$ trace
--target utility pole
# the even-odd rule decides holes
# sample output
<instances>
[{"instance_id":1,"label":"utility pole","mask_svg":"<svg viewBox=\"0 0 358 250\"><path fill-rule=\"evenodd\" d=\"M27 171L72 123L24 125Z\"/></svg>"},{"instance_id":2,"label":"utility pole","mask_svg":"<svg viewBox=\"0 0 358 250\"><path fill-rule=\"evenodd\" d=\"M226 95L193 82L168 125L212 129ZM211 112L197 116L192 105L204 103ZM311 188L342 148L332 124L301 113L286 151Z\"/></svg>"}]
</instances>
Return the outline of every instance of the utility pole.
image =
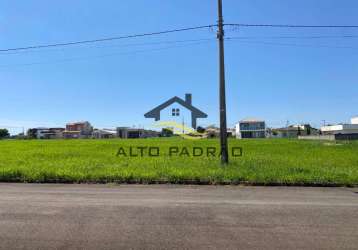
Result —
<instances>
[{"instance_id":1,"label":"utility pole","mask_svg":"<svg viewBox=\"0 0 358 250\"><path fill-rule=\"evenodd\" d=\"M289 136L289 120L287 120L286 123L286 138L290 137Z\"/></svg>"},{"instance_id":2,"label":"utility pole","mask_svg":"<svg viewBox=\"0 0 358 250\"><path fill-rule=\"evenodd\" d=\"M228 152L227 131L226 109L225 78L225 70L224 47L224 29L222 9L222 0L218 0L218 29L217 36L219 43L219 62L220 68L219 72L220 76L219 94L220 102L220 132L221 154L221 160L222 164L228 164L229 160Z\"/></svg>"},{"instance_id":3,"label":"utility pole","mask_svg":"<svg viewBox=\"0 0 358 250\"><path fill-rule=\"evenodd\" d=\"M185 119L183 115L182 120L182 133L184 136L185 132L184 127L185 125L185 121L184 123L185 120L183 119Z\"/></svg>"},{"instance_id":4,"label":"utility pole","mask_svg":"<svg viewBox=\"0 0 358 250\"><path fill-rule=\"evenodd\" d=\"M326 120L322 120L323 124L323 126L326 126Z\"/></svg>"}]
</instances>

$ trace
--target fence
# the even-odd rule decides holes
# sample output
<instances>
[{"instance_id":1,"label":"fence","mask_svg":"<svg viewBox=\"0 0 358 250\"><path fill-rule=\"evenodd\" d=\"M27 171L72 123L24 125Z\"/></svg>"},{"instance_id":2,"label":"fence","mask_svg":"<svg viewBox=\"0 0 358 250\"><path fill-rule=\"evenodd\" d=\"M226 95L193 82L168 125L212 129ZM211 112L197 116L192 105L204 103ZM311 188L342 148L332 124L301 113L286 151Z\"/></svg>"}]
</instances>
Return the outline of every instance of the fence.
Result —
<instances>
[{"instance_id":1,"label":"fence","mask_svg":"<svg viewBox=\"0 0 358 250\"><path fill-rule=\"evenodd\" d=\"M303 140L325 140L332 141L336 140L336 139L335 135L313 135L311 136L298 136L298 139Z\"/></svg>"},{"instance_id":2,"label":"fence","mask_svg":"<svg viewBox=\"0 0 358 250\"><path fill-rule=\"evenodd\" d=\"M304 136L299 136L298 139L305 140L327 140L331 141L338 140L358 140L358 134L336 134L334 135L322 135Z\"/></svg>"}]
</instances>

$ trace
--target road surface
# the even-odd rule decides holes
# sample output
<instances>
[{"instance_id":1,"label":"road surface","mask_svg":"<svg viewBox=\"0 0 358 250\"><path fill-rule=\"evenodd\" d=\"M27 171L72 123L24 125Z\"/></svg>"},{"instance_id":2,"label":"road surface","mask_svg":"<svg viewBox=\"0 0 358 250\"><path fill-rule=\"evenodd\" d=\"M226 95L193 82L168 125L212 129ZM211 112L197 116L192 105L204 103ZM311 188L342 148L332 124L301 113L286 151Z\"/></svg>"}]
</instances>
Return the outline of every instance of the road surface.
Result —
<instances>
[{"instance_id":1,"label":"road surface","mask_svg":"<svg viewBox=\"0 0 358 250\"><path fill-rule=\"evenodd\" d=\"M0 184L0 249L7 249L358 249L358 189L336 188L268 187L212 186L184 186L166 185L150 186L84 185Z\"/></svg>"}]
</instances>

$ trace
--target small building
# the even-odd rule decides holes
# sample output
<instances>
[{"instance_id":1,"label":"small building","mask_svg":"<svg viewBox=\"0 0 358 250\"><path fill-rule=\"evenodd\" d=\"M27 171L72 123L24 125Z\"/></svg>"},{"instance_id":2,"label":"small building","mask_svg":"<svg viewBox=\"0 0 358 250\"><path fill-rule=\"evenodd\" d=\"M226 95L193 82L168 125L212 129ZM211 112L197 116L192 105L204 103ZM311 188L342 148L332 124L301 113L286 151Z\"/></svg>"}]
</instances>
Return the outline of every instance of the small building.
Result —
<instances>
[{"instance_id":1,"label":"small building","mask_svg":"<svg viewBox=\"0 0 358 250\"><path fill-rule=\"evenodd\" d=\"M216 138L220 137L220 128L214 126L210 126L206 128L205 129L205 137L208 138Z\"/></svg>"},{"instance_id":2,"label":"small building","mask_svg":"<svg viewBox=\"0 0 358 250\"><path fill-rule=\"evenodd\" d=\"M147 130L139 128L120 127L118 127L116 131L117 131L117 137L124 139L144 138L146 138L159 137L160 133L160 132L155 131L151 130Z\"/></svg>"},{"instance_id":3,"label":"small building","mask_svg":"<svg viewBox=\"0 0 358 250\"><path fill-rule=\"evenodd\" d=\"M317 135L319 134L319 130L315 128L311 127L311 125L307 124L303 124L305 125L292 125L287 127L281 128L274 128L270 130L270 137L277 138L298 138L298 136L304 136Z\"/></svg>"},{"instance_id":4,"label":"small building","mask_svg":"<svg viewBox=\"0 0 358 250\"><path fill-rule=\"evenodd\" d=\"M40 127L36 128L31 128L27 130L27 137L31 139L42 139L40 138L44 136L43 135L44 131L48 131L48 128Z\"/></svg>"},{"instance_id":5,"label":"small building","mask_svg":"<svg viewBox=\"0 0 358 250\"><path fill-rule=\"evenodd\" d=\"M238 139L251 138L266 138L266 124L264 120L253 118L246 118L248 119L241 120L236 126L236 136Z\"/></svg>"},{"instance_id":6,"label":"small building","mask_svg":"<svg viewBox=\"0 0 358 250\"><path fill-rule=\"evenodd\" d=\"M358 124L357 117L355 117L351 119L351 123L350 124L346 124L330 125L321 127L321 135L314 137L316 136L303 136L299 137L299 139L303 139L322 140L358 140Z\"/></svg>"},{"instance_id":7,"label":"small building","mask_svg":"<svg viewBox=\"0 0 358 250\"><path fill-rule=\"evenodd\" d=\"M63 128L48 128L40 127L38 128L32 128L27 131L27 137L34 139L59 139L63 138L63 132L66 130Z\"/></svg>"},{"instance_id":8,"label":"small building","mask_svg":"<svg viewBox=\"0 0 358 250\"><path fill-rule=\"evenodd\" d=\"M82 138L81 136L81 132L79 131L67 131L67 130L63 132L63 138L66 139L78 139Z\"/></svg>"},{"instance_id":9,"label":"small building","mask_svg":"<svg viewBox=\"0 0 358 250\"><path fill-rule=\"evenodd\" d=\"M64 138L71 139L85 138L89 138L92 136L93 128L89 122L88 121L84 121L82 122L78 122L70 123L66 124L66 129L63 133Z\"/></svg>"},{"instance_id":10,"label":"small building","mask_svg":"<svg viewBox=\"0 0 358 250\"><path fill-rule=\"evenodd\" d=\"M65 130L65 128L49 128L49 135L48 133L49 139L62 139L63 137L63 133Z\"/></svg>"},{"instance_id":11,"label":"small building","mask_svg":"<svg viewBox=\"0 0 358 250\"><path fill-rule=\"evenodd\" d=\"M351 118L351 124L358 124L358 116L356 117Z\"/></svg>"},{"instance_id":12,"label":"small building","mask_svg":"<svg viewBox=\"0 0 358 250\"><path fill-rule=\"evenodd\" d=\"M235 137L236 135L236 129L234 128L227 128L227 137Z\"/></svg>"},{"instance_id":13,"label":"small building","mask_svg":"<svg viewBox=\"0 0 358 250\"><path fill-rule=\"evenodd\" d=\"M95 129L92 134L92 137L96 139L108 139L115 138L117 136L117 132L116 130L104 129Z\"/></svg>"},{"instance_id":14,"label":"small building","mask_svg":"<svg viewBox=\"0 0 358 250\"><path fill-rule=\"evenodd\" d=\"M337 124L339 125L334 125L326 126L322 127L321 130L323 135L327 135L346 134L358 134L358 124Z\"/></svg>"},{"instance_id":15,"label":"small building","mask_svg":"<svg viewBox=\"0 0 358 250\"><path fill-rule=\"evenodd\" d=\"M341 134L345 135L354 134L358 134L358 117L353 117L352 119L351 117L351 122L350 124L346 124L330 125L321 127L322 134L325 135L334 135Z\"/></svg>"},{"instance_id":16,"label":"small building","mask_svg":"<svg viewBox=\"0 0 358 250\"><path fill-rule=\"evenodd\" d=\"M220 128L214 126L210 126L206 128L205 129L204 138L219 138L220 136ZM227 137L235 137L236 135L236 130L233 128L227 128Z\"/></svg>"},{"instance_id":17,"label":"small building","mask_svg":"<svg viewBox=\"0 0 358 250\"><path fill-rule=\"evenodd\" d=\"M84 135L91 135L92 131L93 131L93 127L91 125L88 121L80 121L82 122L67 123L66 126L66 131L79 131Z\"/></svg>"}]
</instances>

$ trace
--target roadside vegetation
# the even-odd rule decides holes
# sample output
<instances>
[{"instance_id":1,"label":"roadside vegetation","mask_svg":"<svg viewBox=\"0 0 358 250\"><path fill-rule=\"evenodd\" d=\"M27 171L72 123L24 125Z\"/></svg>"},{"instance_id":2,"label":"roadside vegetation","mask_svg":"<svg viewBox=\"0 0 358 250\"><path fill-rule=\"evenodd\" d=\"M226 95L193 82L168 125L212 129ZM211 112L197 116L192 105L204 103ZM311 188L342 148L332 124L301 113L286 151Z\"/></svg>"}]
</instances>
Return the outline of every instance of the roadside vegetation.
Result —
<instances>
[{"instance_id":1,"label":"roadside vegetation","mask_svg":"<svg viewBox=\"0 0 358 250\"><path fill-rule=\"evenodd\" d=\"M10 136L10 135L7 129L1 129L0 127L0 140Z\"/></svg>"},{"instance_id":2,"label":"roadside vegetation","mask_svg":"<svg viewBox=\"0 0 358 250\"><path fill-rule=\"evenodd\" d=\"M233 158L228 166L222 167L218 156L207 156L205 150L209 147L219 148L219 143L217 139L185 140L179 138L121 140L119 139L101 140L0 140L0 182L37 182L44 183L48 182L73 183L175 183L198 184L239 184L262 185L297 185L320 186L358 186L358 143L305 141L280 139L246 140L237 140L233 139L229 141L230 147L239 147L243 149L242 156ZM160 147L160 156L150 156L145 148L142 157L136 147ZM204 149L204 155L196 158L192 154L193 147L199 147ZM179 153L169 156L169 150L174 147L179 147ZM183 147L188 149L189 154L179 155ZM129 151L131 146L134 154L138 157L129 157Z\"/></svg>"}]
</instances>

